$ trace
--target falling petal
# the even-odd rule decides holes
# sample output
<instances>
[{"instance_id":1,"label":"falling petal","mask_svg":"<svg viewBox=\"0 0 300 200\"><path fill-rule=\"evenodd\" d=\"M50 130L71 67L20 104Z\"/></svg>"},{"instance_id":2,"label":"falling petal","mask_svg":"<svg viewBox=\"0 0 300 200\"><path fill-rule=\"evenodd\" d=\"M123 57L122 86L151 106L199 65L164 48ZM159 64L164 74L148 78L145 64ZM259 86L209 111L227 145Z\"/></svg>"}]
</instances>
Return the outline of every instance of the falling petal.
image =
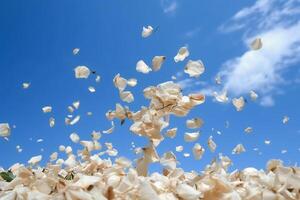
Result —
<instances>
[{"instance_id":1,"label":"falling petal","mask_svg":"<svg viewBox=\"0 0 300 200\"><path fill-rule=\"evenodd\" d=\"M200 76L203 72L204 74L205 69L204 65L201 60L193 61L191 60L190 59L184 69L184 72L188 74L189 74L190 77L196 77L196 78Z\"/></svg>"},{"instance_id":2,"label":"falling petal","mask_svg":"<svg viewBox=\"0 0 300 200\"><path fill-rule=\"evenodd\" d=\"M189 51L187 47L181 47L178 52L176 56L174 57L174 61L177 62L182 61L187 57L189 56Z\"/></svg>"},{"instance_id":3,"label":"falling petal","mask_svg":"<svg viewBox=\"0 0 300 200\"><path fill-rule=\"evenodd\" d=\"M262 45L262 41L261 38L257 38L253 41L252 41L251 45L251 49L253 50L257 50L261 49L263 44Z\"/></svg>"},{"instance_id":4,"label":"falling petal","mask_svg":"<svg viewBox=\"0 0 300 200\"><path fill-rule=\"evenodd\" d=\"M151 71L153 70L142 60L139 60L136 65L136 70L139 72L146 74L150 72Z\"/></svg>"}]
</instances>

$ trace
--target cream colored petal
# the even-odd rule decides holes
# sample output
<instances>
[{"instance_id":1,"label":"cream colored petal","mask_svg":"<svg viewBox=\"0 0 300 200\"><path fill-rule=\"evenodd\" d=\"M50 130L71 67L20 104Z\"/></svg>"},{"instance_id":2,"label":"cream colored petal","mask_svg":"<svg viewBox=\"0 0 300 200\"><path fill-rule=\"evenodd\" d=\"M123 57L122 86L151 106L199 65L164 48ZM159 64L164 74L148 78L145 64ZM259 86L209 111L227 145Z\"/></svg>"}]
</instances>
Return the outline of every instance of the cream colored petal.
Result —
<instances>
[{"instance_id":1,"label":"cream colored petal","mask_svg":"<svg viewBox=\"0 0 300 200\"><path fill-rule=\"evenodd\" d=\"M90 71L88 67L84 66L78 66L74 69L75 73L75 77L79 79L84 79L82 78L86 79L88 78L91 72Z\"/></svg>"},{"instance_id":2,"label":"cream colored petal","mask_svg":"<svg viewBox=\"0 0 300 200\"><path fill-rule=\"evenodd\" d=\"M174 57L174 61L177 62L182 61L187 57L189 56L189 51L187 47L181 47L178 52L176 56Z\"/></svg>"},{"instance_id":3,"label":"cream colored petal","mask_svg":"<svg viewBox=\"0 0 300 200\"><path fill-rule=\"evenodd\" d=\"M193 61L191 60L190 59L184 69L184 72L188 74L189 74L190 77L196 77L196 78L200 76L203 72L204 74L205 69L204 65L201 60Z\"/></svg>"},{"instance_id":4,"label":"cream colored petal","mask_svg":"<svg viewBox=\"0 0 300 200\"><path fill-rule=\"evenodd\" d=\"M8 123L0 123L0 137L9 137L11 133L11 131L10 127Z\"/></svg>"},{"instance_id":5,"label":"cream colored petal","mask_svg":"<svg viewBox=\"0 0 300 200\"><path fill-rule=\"evenodd\" d=\"M120 91L120 96L121 100L125 102L130 103L134 101L134 97L132 93L129 91L122 91L121 93Z\"/></svg>"},{"instance_id":6,"label":"cream colored petal","mask_svg":"<svg viewBox=\"0 0 300 200\"><path fill-rule=\"evenodd\" d=\"M191 129L199 128L202 127L202 126L204 123L202 119L200 118L194 118L192 119L188 119L186 122L186 126Z\"/></svg>"},{"instance_id":7,"label":"cream colored petal","mask_svg":"<svg viewBox=\"0 0 300 200\"><path fill-rule=\"evenodd\" d=\"M33 165L33 166L39 163L42 159L42 155L40 155L32 157L29 161L28 159L28 164Z\"/></svg>"},{"instance_id":8,"label":"cream colored petal","mask_svg":"<svg viewBox=\"0 0 300 200\"><path fill-rule=\"evenodd\" d=\"M136 65L136 71L146 74L150 72L151 71L153 70L142 60L139 60Z\"/></svg>"},{"instance_id":9,"label":"cream colored petal","mask_svg":"<svg viewBox=\"0 0 300 200\"><path fill-rule=\"evenodd\" d=\"M113 82L115 86L115 87L119 89L119 91L121 91L125 90L125 89L127 85L127 80L124 78L119 75L121 74L118 74L114 77Z\"/></svg>"},{"instance_id":10,"label":"cream colored petal","mask_svg":"<svg viewBox=\"0 0 300 200\"><path fill-rule=\"evenodd\" d=\"M138 193L139 195L137 199L142 200L160 200L159 196L158 195L154 189L153 189L151 185L148 181L149 180L143 180L145 181L140 181L138 189Z\"/></svg>"},{"instance_id":11,"label":"cream colored petal","mask_svg":"<svg viewBox=\"0 0 300 200\"><path fill-rule=\"evenodd\" d=\"M227 91L225 90L223 91L219 94L216 92L213 93L214 96L216 100L217 101L221 103L225 103L228 102Z\"/></svg>"},{"instance_id":12,"label":"cream colored petal","mask_svg":"<svg viewBox=\"0 0 300 200\"><path fill-rule=\"evenodd\" d=\"M239 97L241 98L236 98L232 99L232 103L235 107L237 111L241 111L244 107L245 105L245 101L243 97Z\"/></svg>"},{"instance_id":13,"label":"cream colored petal","mask_svg":"<svg viewBox=\"0 0 300 200\"><path fill-rule=\"evenodd\" d=\"M252 101L256 101L256 100L258 97L258 95L255 91L251 90L249 94Z\"/></svg>"},{"instance_id":14,"label":"cream colored petal","mask_svg":"<svg viewBox=\"0 0 300 200\"><path fill-rule=\"evenodd\" d=\"M181 184L179 184L176 188L176 192L178 195L180 197L185 200L198 200L201 195L201 193L194 188L187 184L183 183Z\"/></svg>"},{"instance_id":15,"label":"cream colored petal","mask_svg":"<svg viewBox=\"0 0 300 200\"><path fill-rule=\"evenodd\" d=\"M48 113L52 112L52 107L50 106L44 106L42 109L43 113Z\"/></svg>"},{"instance_id":16,"label":"cream colored petal","mask_svg":"<svg viewBox=\"0 0 300 200\"><path fill-rule=\"evenodd\" d=\"M180 145L181 146L176 146L176 152L182 152L184 148L184 147Z\"/></svg>"},{"instance_id":17,"label":"cream colored petal","mask_svg":"<svg viewBox=\"0 0 300 200\"><path fill-rule=\"evenodd\" d=\"M58 156L58 153L57 152L53 152L50 156L50 161L54 161L57 160Z\"/></svg>"},{"instance_id":18,"label":"cream colored petal","mask_svg":"<svg viewBox=\"0 0 300 200\"><path fill-rule=\"evenodd\" d=\"M251 45L251 49L254 50L258 50L262 48L263 42L262 44L262 39L260 38L256 38L256 39L252 41Z\"/></svg>"},{"instance_id":19,"label":"cream colored petal","mask_svg":"<svg viewBox=\"0 0 300 200\"><path fill-rule=\"evenodd\" d=\"M65 146L64 145L60 145L59 147L59 151L61 151L61 152L65 151Z\"/></svg>"},{"instance_id":20,"label":"cream colored petal","mask_svg":"<svg viewBox=\"0 0 300 200\"><path fill-rule=\"evenodd\" d=\"M242 153L246 151L243 145L241 144L240 144L236 145L236 147L232 150L232 154L238 154Z\"/></svg>"},{"instance_id":21,"label":"cream colored petal","mask_svg":"<svg viewBox=\"0 0 300 200\"><path fill-rule=\"evenodd\" d=\"M115 126L113 121L111 121L111 125L112 127L107 130L102 131L102 133L107 134L111 134L114 130Z\"/></svg>"},{"instance_id":22,"label":"cream colored petal","mask_svg":"<svg viewBox=\"0 0 300 200\"><path fill-rule=\"evenodd\" d=\"M151 34L152 36L153 30L154 30L152 26L148 25L147 27L143 27L142 34L141 34L143 38L146 38L150 36Z\"/></svg>"},{"instance_id":23,"label":"cream colored petal","mask_svg":"<svg viewBox=\"0 0 300 200\"><path fill-rule=\"evenodd\" d=\"M160 159L160 164L166 169L170 170L174 170L176 167L177 162L176 160L176 156L172 153L174 152L166 152L168 153L164 153L163 155Z\"/></svg>"},{"instance_id":24,"label":"cream colored petal","mask_svg":"<svg viewBox=\"0 0 300 200\"><path fill-rule=\"evenodd\" d=\"M194 157L196 160L200 160L202 157L205 151L205 149L198 143L196 143L193 148L193 153Z\"/></svg>"},{"instance_id":25,"label":"cream colored petal","mask_svg":"<svg viewBox=\"0 0 300 200\"><path fill-rule=\"evenodd\" d=\"M152 67L153 71L156 71L160 70L161 67L166 58L165 56L154 56L152 60Z\"/></svg>"},{"instance_id":26,"label":"cream colored petal","mask_svg":"<svg viewBox=\"0 0 300 200\"><path fill-rule=\"evenodd\" d=\"M198 131L196 132L188 133L187 131L184 135L184 140L187 142L192 142L196 141L199 137L200 136L200 132Z\"/></svg>"},{"instance_id":27,"label":"cream colored petal","mask_svg":"<svg viewBox=\"0 0 300 200\"><path fill-rule=\"evenodd\" d=\"M253 132L253 128L252 127L248 127L244 129L244 132L248 133L252 133Z\"/></svg>"},{"instance_id":28,"label":"cream colored petal","mask_svg":"<svg viewBox=\"0 0 300 200\"><path fill-rule=\"evenodd\" d=\"M165 135L170 138L174 138L175 137L177 132L177 128L171 128L173 129L169 129L167 130Z\"/></svg>"},{"instance_id":29,"label":"cream colored petal","mask_svg":"<svg viewBox=\"0 0 300 200\"><path fill-rule=\"evenodd\" d=\"M73 134L69 134L71 135L69 136L72 142L77 143L80 141L80 138L78 134L75 133L71 133Z\"/></svg>"},{"instance_id":30,"label":"cream colored petal","mask_svg":"<svg viewBox=\"0 0 300 200\"><path fill-rule=\"evenodd\" d=\"M132 87L136 86L137 84L137 79L133 78L132 78L128 80L127 79L127 84Z\"/></svg>"},{"instance_id":31,"label":"cream colored petal","mask_svg":"<svg viewBox=\"0 0 300 200\"><path fill-rule=\"evenodd\" d=\"M211 152L214 152L216 150L217 146L215 142L213 140L212 136L210 136L207 143L208 143L208 146Z\"/></svg>"},{"instance_id":32,"label":"cream colored petal","mask_svg":"<svg viewBox=\"0 0 300 200\"><path fill-rule=\"evenodd\" d=\"M93 131L91 134L92 139L95 140L99 140L101 137L101 133L96 131Z\"/></svg>"}]
</instances>

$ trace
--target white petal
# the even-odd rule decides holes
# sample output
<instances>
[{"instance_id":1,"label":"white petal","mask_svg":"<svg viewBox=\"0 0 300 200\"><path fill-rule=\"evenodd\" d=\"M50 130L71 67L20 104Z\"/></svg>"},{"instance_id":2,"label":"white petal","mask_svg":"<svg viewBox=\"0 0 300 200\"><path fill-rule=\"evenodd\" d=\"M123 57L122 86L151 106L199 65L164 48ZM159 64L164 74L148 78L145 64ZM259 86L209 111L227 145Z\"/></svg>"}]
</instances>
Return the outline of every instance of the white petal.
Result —
<instances>
[{"instance_id":1,"label":"white petal","mask_svg":"<svg viewBox=\"0 0 300 200\"><path fill-rule=\"evenodd\" d=\"M153 56L152 63L152 67L153 71L157 71L160 70L161 67L166 58L165 56L155 56L154 58Z\"/></svg>"},{"instance_id":2,"label":"white petal","mask_svg":"<svg viewBox=\"0 0 300 200\"><path fill-rule=\"evenodd\" d=\"M199 131L190 133L186 132L184 135L184 140L187 142L191 142L195 141L199 138L200 134Z\"/></svg>"},{"instance_id":3,"label":"white petal","mask_svg":"<svg viewBox=\"0 0 300 200\"><path fill-rule=\"evenodd\" d=\"M213 93L214 96L216 100L217 101L221 103L225 103L228 102L227 92L225 89L223 92L219 94L216 92Z\"/></svg>"},{"instance_id":4,"label":"white petal","mask_svg":"<svg viewBox=\"0 0 300 200\"><path fill-rule=\"evenodd\" d=\"M74 119L70 121L69 125L74 125L75 124L80 120L80 116L78 114Z\"/></svg>"},{"instance_id":5,"label":"white petal","mask_svg":"<svg viewBox=\"0 0 300 200\"><path fill-rule=\"evenodd\" d=\"M188 153L184 153L183 156L186 157L190 157L190 154Z\"/></svg>"},{"instance_id":6,"label":"white petal","mask_svg":"<svg viewBox=\"0 0 300 200\"><path fill-rule=\"evenodd\" d=\"M182 152L184 148L184 147L180 145L181 146L176 146L176 152Z\"/></svg>"},{"instance_id":7,"label":"white petal","mask_svg":"<svg viewBox=\"0 0 300 200\"><path fill-rule=\"evenodd\" d=\"M284 124L289 123L287 122L291 119L287 116L284 116L282 122Z\"/></svg>"},{"instance_id":8,"label":"white petal","mask_svg":"<svg viewBox=\"0 0 300 200\"><path fill-rule=\"evenodd\" d=\"M137 85L137 79L133 78L132 78L128 80L127 83L129 86L133 87Z\"/></svg>"},{"instance_id":9,"label":"white petal","mask_svg":"<svg viewBox=\"0 0 300 200\"><path fill-rule=\"evenodd\" d=\"M174 61L177 62L182 61L187 57L189 56L189 51L187 47L181 47L178 52L176 56L174 57Z\"/></svg>"},{"instance_id":10,"label":"white petal","mask_svg":"<svg viewBox=\"0 0 300 200\"><path fill-rule=\"evenodd\" d=\"M8 123L0 123L0 137L9 137L11 133L11 131L10 127Z\"/></svg>"},{"instance_id":11,"label":"white petal","mask_svg":"<svg viewBox=\"0 0 300 200\"><path fill-rule=\"evenodd\" d=\"M243 97L239 97L241 98L236 98L232 99L232 103L235 107L237 111L241 111L245 105L245 101Z\"/></svg>"},{"instance_id":12,"label":"white petal","mask_svg":"<svg viewBox=\"0 0 300 200\"><path fill-rule=\"evenodd\" d=\"M72 142L77 143L80 141L80 138L78 134L75 133L71 133L73 134L69 134L71 135L69 136Z\"/></svg>"},{"instance_id":13,"label":"white petal","mask_svg":"<svg viewBox=\"0 0 300 200\"><path fill-rule=\"evenodd\" d=\"M95 79L96 82L100 82L101 78L98 74Z\"/></svg>"},{"instance_id":14,"label":"white petal","mask_svg":"<svg viewBox=\"0 0 300 200\"><path fill-rule=\"evenodd\" d=\"M270 140L266 140L263 142L267 145L271 144L271 141Z\"/></svg>"},{"instance_id":15,"label":"white petal","mask_svg":"<svg viewBox=\"0 0 300 200\"><path fill-rule=\"evenodd\" d=\"M219 85L223 84L222 83L222 81L220 75L217 75L215 78L215 83Z\"/></svg>"},{"instance_id":16,"label":"white petal","mask_svg":"<svg viewBox=\"0 0 300 200\"><path fill-rule=\"evenodd\" d=\"M201 60L193 61L191 60L190 59L185 67L184 72L188 74L189 74L190 77L198 77L203 73L204 73L205 70L204 65Z\"/></svg>"},{"instance_id":17,"label":"white petal","mask_svg":"<svg viewBox=\"0 0 300 200\"><path fill-rule=\"evenodd\" d=\"M51 128L54 127L55 123L55 120L52 116L49 120L49 125Z\"/></svg>"},{"instance_id":18,"label":"white petal","mask_svg":"<svg viewBox=\"0 0 300 200\"><path fill-rule=\"evenodd\" d=\"M96 91L96 89L94 87L90 86L89 85L88 89L91 93L95 93Z\"/></svg>"},{"instance_id":19,"label":"white petal","mask_svg":"<svg viewBox=\"0 0 300 200\"><path fill-rule=\"evenodd\" d=\"M134 97L132 93L129 91L122 91L121 93L120 91L120 96L121 100L125 102L130 103L134 101Z\"/></svg>"},{"instance_id":20,"label":"white petal","mask_svg":"<svg viewBox=\"0 0 300 200\"><path fill-rule=\"evenodd\" d=\"M251 45L251 49L253 50L257 50L261 49L263 44L262 45L262 41L261 38L257 38L253 41L252 41Z\"/></svg>"},{"instance_id":21,"label":"white petal","mask_svg":"<svg viewBox=\"0 0 300 200\"><path fill-rule=\"evenodd\" d=\"M150 72L151 71L153 70L142 60L139 60L136 65L136 70L139 72L146 74Z\"/></svg>"},{"instance_id":22,"label":"white petal","mask_svg":"<svg viewBox=\"0 0 300 200\"><path fill-rule=\"evenodd\" d=\"M42 110L44 113L48 113L52 112L52 107L50 106L46 106L42 108Z\"/></svg>"},{"instance_id":23,"label":"white petal","mask_svg":"<svg viewBox=\"0 0 300 200\"><path fill-rule=\"evenodd\" d=\"M143 27L142 33L142 37L145 38L149 37L153 32L153 30L154 30L152 26L146 26L148 27Z\"/></svg>"},{"instance_id":24,"label":"white petal","mask_svg":"<svg viewBox=\"0 0 300 200\"><path fill-rule=\"evenodd\" d=\"M74 103L72 104L75 109L78 109L80 105L80 101L74 101L76 102L72 102Z\"/></svg>"},{"instance_id":25,"label":"white petal","mask_svg":"<svg viewBox=\"0 0 300 200\"><path fill-rule=\"evenodd\" d=\"M77 55L79 53L80 49L78 48L74 48L73 51L73 55Z\"/></svg>"},{"instance_id":26,"label":"white petal","mask_svg":"<svg viewBox=\"0 0 300 200\"><path fill-rule=\"evenodd\" d=\"M75 73L75 77L79 79L83 79L81 78L87 79L89 77L90 73L90 71L88 67L84 66L78 66L74 69Z\"/></svg>"},{"instance_id":27,"label":"white petal","mask_svg":"<svg viewBox=\"0 0 300 200\"><path fill-rule=\"evenodd\" d=\"M43 142L43 139L39 139L35 142L39 143Z\"/></svg>"},{"instance_id":28,"label":"white petal","mask_svg":"<svg viewBox=\"0 0 300 200\"><path fill-rule=\"evenodd\" d=\"M114 130L115 126L113 121L111 121L111 125L112 127L110 129L102 131L102 133L107 134L111 134Z\"/></svg>"},{"instance_id":29,"label":"white petal","mask_svg":"<svg viewBox=\"0 0 300 200\"><path fill-rule=\"evenodd\" d=\"M24 83L22 84L23 88L24 89L28 89L29 88L31 84L29 83Z\"/></svg>"}]
</instances>

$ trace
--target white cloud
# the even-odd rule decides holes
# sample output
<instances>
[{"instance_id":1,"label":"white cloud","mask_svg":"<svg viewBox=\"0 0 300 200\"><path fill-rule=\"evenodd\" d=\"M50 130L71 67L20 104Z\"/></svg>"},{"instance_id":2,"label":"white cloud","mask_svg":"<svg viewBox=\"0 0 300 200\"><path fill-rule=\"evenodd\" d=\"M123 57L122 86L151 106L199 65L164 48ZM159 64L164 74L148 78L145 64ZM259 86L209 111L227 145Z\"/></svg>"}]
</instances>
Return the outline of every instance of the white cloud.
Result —
<instances>
[{"instance_id":1,"label":"white cloud","mask_svg":"<svg viewBox=\"0 0 300 200\"><path fill-rule=\"evenodd\" d=\"M176 9L177 11L178 5L178 4L176 0L160 0L161 6L163 10L164 13L169 14L175 13Z\"/></svg>"},{"instance_id":2,"label":"white cloud","mask_svg":"<svg viewBox=\"0 0 300 200\"><path fill-rule=\"evenodd\" d=\"M260 105L267 107L270 107L274 105L275 105L275 104L274 100L272 96L264 96L261 98Z\"/></svg>"},{"instance_id":3,"label":"white cloud","mask_svg":"<svg viewBox=\"0 0 300 200\"><path fill-rule=\"evenodd\" d=\"M233 31L239 29L245 29L245 33L243 37L243 42L248 46L251 41L257 37L262 38L263 45L262 49L255 51L249 50L240 56L230 59L224 63L222 68L219 73L222 77L224 85L223 89L227 89L230 94L237 95L245 94L252 90L259 91L261 98L261 105L268 106L274 105L273 95L275 94L279 86L285 83L284 72L300 60L300 19L299 15L300 11L299 7L300 1L298 0L277 1L273 0L261 0L256 2L253 6L247 7L236 13L226 26L222 26L221 30L227 32Z\"/></svg>"}]
</instances>

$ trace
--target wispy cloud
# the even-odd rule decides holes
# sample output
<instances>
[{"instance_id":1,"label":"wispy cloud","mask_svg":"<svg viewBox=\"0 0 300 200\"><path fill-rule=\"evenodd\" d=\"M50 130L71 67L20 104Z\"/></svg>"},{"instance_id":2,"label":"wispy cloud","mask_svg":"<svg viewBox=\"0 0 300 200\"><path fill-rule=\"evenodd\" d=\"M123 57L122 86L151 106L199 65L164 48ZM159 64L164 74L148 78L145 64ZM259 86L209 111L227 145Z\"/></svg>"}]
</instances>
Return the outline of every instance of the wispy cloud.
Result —
<instances>
[{"instance_id":1,"label":"wispy cloud","mask_svg":"<svg viewBox=\"0 0 300 200\"><path fill-rule=\"evenodd\" d=\"M224 63L222 69L217 73L223 77L224 87L228 92L234 95L240 95L248 93L251 90L257 90L261 95L261 104L264 106L270 106L274 105L274 101L273 96L276 92L279 86L285 83L284 72L300 60L300 13L299 0L259 0L253 5L243 9L236 13L228 22L221 26L220 30L227 32L235 31L239 29L244 30L243 41L245 45L249 46L249 44L254 38L258 37L262 38L263 46L259 51L248 50L243 54L234 58L230 59Z\"/></svg>"},{"instance_id":2,"label":"wispy cloud","mask_svg":"<svg viewBox=\"0 0 300 200\"><path fill-rule=\"evenodd\" d=\"M193 78L194 79L190 78L188 78L181 80L177 81L177 84L179 84L183 90L188 91L196 91L201 89L200 86L202 86L202 87L207 85L207 83L203 81L198 80Z\"/></svg>"},{"instance_id":3,"label":"wispy cloud","mask_svg":"<svg viewBox=\"0 0 300 200\"><path fill-rule=\"evenodd\" d=\"M176 9L177 11L178 5L178 4L176 0L160 0L160 3L164 13L168 14L172 14L175 13Z\"/></svg>"},{"instance_id":4,"label":"wispy cloud","mask_svg":"<svg viewBox=\"0 0 300 200\"><path fill-rule=\"evenodd\" d=\"M196 28L190 30L185 33L184 36L187 38L191 38L198 34L201 30L201 28L200 27L196 27Z\"/></svg>"}]
</instances>

